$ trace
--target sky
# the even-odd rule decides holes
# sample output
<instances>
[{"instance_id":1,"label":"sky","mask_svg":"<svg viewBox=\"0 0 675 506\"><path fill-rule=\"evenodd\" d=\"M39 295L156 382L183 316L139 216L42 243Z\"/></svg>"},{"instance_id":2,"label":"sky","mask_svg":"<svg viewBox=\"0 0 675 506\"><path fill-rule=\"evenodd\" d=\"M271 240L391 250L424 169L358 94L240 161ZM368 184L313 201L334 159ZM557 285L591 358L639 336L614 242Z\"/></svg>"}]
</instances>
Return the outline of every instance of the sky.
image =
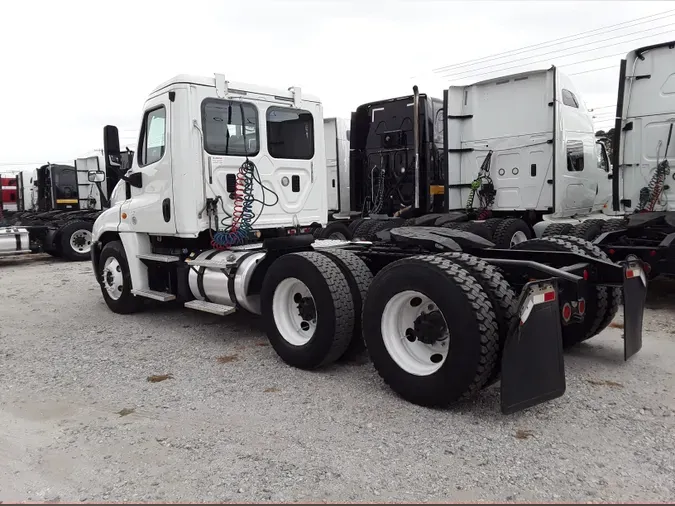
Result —
<instances>
[{"instance_id":1,"label":"sky","mask_svg":"<svg viewBox=\"0 0 675 506\"><path fill-rule=\"evenodd\" d=\"M44 163L66 162L102 146L102 127L109 123L119 127L122 146L135 146L144 100L153 88L174 75L184 73L209 76L222 72L228 80L285 88L295 85L322 99L325 117L348 117L357 106L370 101L410 94L414 83L424 93L441 98L443 88L554 64L569 74L605 67L613 68L571 76L589 108L616 104L619 54L656 42L675 40L675 2L434 1L356 0L276 1L266 0L195 0L180 2L171 0L59 1L0 1L0 172L33 168ZM454 69L446 77L436 69L664 12L673 11L635 26L613 31L599 30L592 39L562 41L542 49ZM597 109L597 128L609 128L612 108ZM560 52L506 65L509 60L566 49ZM593 58L591 62L569 65Z\"/></svg>"}]
</instances>

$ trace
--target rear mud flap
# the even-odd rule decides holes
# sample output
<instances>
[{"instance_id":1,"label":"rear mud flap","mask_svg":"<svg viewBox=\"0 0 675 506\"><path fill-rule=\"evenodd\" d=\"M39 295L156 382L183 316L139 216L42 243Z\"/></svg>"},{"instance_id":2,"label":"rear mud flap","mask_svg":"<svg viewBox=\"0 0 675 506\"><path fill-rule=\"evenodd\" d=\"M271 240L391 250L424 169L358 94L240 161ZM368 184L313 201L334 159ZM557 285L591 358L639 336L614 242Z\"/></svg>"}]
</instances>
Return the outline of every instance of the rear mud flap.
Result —
<instances>
[{"instance_id":1,"label":"rear mud flap","mask_svg":"<svg viewBox=\"0 0 675 506\"><path fill-rule=\"evenodd\" d=\"M642 347L642 335L643 319L647 290L647 281L642 262L636 259L630 259L624 266L624 281L623 288L624 310L624 360L626 360L638 352Z\"/></svg>"},{"instance_id":2,"label":"rear mud flap","mask_svg":"<svg viewBox=\"0 0 675 506\"><path fill-rule=\"evenodd\" d=\"M501 409L504 414L510 414L562 396L566 390L559 305L558 301L557 282L553 279L531 282L525 285L520 298L519 311L520 319L514 323L505 342L501 364Z\"/></svg>"}]
</instances>

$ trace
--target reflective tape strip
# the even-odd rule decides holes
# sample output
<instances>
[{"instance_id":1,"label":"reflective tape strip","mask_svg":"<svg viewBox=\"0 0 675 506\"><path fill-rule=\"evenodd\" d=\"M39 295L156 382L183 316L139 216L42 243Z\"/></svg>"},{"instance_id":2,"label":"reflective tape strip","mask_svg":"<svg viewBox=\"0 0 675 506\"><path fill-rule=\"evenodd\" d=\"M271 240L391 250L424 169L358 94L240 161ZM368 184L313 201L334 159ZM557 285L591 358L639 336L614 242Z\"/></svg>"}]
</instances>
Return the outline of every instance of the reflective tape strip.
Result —
<instances>
[{"instance_id":1,"label":"reflective tape strip","mask_svg":"<svg viewBox=\"0 0 675 506\"><path fill-rule=\"evenodd\" d=\"M553 302L556 298L556 293L554 287L550 287L545 289L545 291L534 294L529 296L528 300L524 306L521 313L520 322L521 325L525 323L535 305L541 304L547 302Z\"/></svg>"}]
</instances>

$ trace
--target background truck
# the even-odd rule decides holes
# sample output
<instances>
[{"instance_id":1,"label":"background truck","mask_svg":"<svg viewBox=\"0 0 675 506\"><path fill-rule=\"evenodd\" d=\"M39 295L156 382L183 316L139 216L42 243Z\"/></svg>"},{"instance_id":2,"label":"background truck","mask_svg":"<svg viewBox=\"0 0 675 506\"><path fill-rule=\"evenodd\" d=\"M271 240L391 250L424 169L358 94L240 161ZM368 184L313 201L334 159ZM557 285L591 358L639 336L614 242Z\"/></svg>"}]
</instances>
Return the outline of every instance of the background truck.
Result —
<instances>
[{"instance_id":1,"label":"background truck","mask_svg":"<svg viewBox=\"0 0 675 506\"><path fill-rule=\"evenodd\" d=\"M102 165L103 157L102 152L76 159L73 166L60 164L46 164L34 170L18 173L14 178L18 198L13 208L3 208L3 220L5 227L0 229L0 255L7 255L44 252L69 260L81 261L90 259L92 225L101 211L109 206L108 197L119 179L114 172L107 175Z\"/></svg>"},{"instance_id":2,"label":"background truck","mask_svg":"<svg viewBox=\"0 0 675 506\"><path fill-rule=\"evenodd\" d=\"M352 114L350 137L351 210L360 212L363 218L351 221L350 229L356 237L369 239L379 232L395 226L422 225L460 229L480 235L504 249L533 237L533 226L545 219L556 219L588 214L603 207L609 198L611 178L606 148L595 137L591 115L570 79L554 67L547 69L511 75L445 90L443 101L420 94L364 104Z\"/></svg>"},{"instance_id":3,"label":"background truck","mask_svg":"<svg viewBox=\"0 0 675 506\"><path fill-rule=\"evenodd\" d=\"M573 235L592 241L613 259L618 260L633 255L642 259L650 277L658 275L675 275L675 175L669 167L675 153L675 136L672 131L675 120L675 60L675 42L667 42L630 51L621 62L614 133L612 165L610 173L609 205L573 220L552 220L544 222L534 228L539 236Z\"/></svg>"},{"instance_id":4,"label":"background truck","mask_svg":"<svg viewBox=\"0 0 675 506\"><path fill-rule=\"evenodd\" d=\"M639 259L613 264L584 240L540 239L522 242L514 249L500 249L478 235L450 228L417 226L395 227L381 232L371 241L317 240L311 232L317 224L327 227L330 197L323 114L320 100L294 87L284 90L227 81L221 73L212 78L181 74L155 88L145 103L138 149L122 183L118 199L96 219L92 233L92 264L105 302L113 312L124 315L140 310L148 299L224 316L238 311L260 315L270 343L279 356L291 366L309 370L332 363L366 344L374 365L386 383L407 400L422 405L443 406L471 396L490 383L501 379L502 412L513 412L562 395L566 389L562 348L590 338L610 324L623 298L625 323L624 358L640 350L646 280ZM105 161L110 166L120 165L118 128L109 125L104 128Z\"/></svg>"}]
</instances>

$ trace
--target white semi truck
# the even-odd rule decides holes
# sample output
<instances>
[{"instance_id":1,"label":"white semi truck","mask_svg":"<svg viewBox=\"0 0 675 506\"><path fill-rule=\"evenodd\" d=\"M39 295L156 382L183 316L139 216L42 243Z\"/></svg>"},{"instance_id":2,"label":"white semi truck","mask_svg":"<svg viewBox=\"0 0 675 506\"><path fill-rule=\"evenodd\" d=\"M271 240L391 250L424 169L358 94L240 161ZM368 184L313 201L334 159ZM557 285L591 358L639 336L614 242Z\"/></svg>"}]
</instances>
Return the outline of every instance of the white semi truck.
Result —
<instances>
[{"instance_id":1,"label":"white semi truck","mask_svg":"<svg viewBox=\"0 0 675 506\"><path fill-rule=\"evenodd\" d=\"M535 231L539 236L576 235L592 242L614 260L620 260L630 255L642 258L650 278L659 275L675 276L675 180L670 168L675 152L673 129L675 122L675 60L675 42L668 42L632 50L621 62L613 143L612 161L608 174L610 186L600 190L609 204L584 215L570 219L550 219L535 226Z\"/></svg>"},{"instance_id":2,"label":"white semi truck","mask_svg":"<svg viewBox=\"0 0 675 506\"><path fill-rule=\"evenodd\" d=\"M624 358L640 350L646 281L639 261L631 259L619 265L597 257L591 245L583 240L537 239L527 249L499 249L478 235L450 228L415 226L392 228L370 241L316 240L311 232L318 224L327 227L330 203L322 102L296 88L283 90L227 81L223 74L209 78L181 74L155 88L144 105L139 145L131 166L111 201L111 207L100 214L93 227L91 258L103 298L113 312L124 315L140 310L149 299L161 303L177 302L187 308L224 316L236 311L259 314L274 350L289 365L309 370L332 363L364 340L374 365L387 384L407 400L421 405L444 406L470 396L500 378L503 413L514 412L562 395L565 389L563 347L591 338L609 324L623 299L625 310ZM104 130L106 167L121 166L117 128L108 125Z\"/></svg>"},{"instance_id":3,"label":"white semi truck","mask_svg":"<svg viewBox=\"0 0 675 506\"><path fill-rule=\"evenodd\" d=\"M20 198L12 210L4 209L0 231L0 255L10 255L46 252L53 256L72 261L90 260L91 238L91 229L101 210L108 207L108 197L119 179L114 172L106 174L103 165L103 150L99 152L92 152L76 159L73 165L48 163L31 171L24 171L17 174L14 179Z\"/></svg>"},{"instance_id":4,"label":"white semi truck","mask_svg":"<svg viewBox=\"0 0 675 506\"><path fill-rule=\"evenodd\" d=\"M610 166L605 146L596 139L591 115L571 80L555 67L486 80L466 86L453 86L446 90L442 101L421 94L417 115L414 110L415 95L379 101L360 106L352 116L350 171L355 182L352 186L351 201L354 209L364 212L364 219L352 225L355 236L366 238L393 226L421 224L463 229L480 235L505 249L533 237L533 227L544 220L558 220L588 214L604 205L609 198L611 186ZM401 217L395 220L377 214Z\"/></svg>"}]
</instances>

